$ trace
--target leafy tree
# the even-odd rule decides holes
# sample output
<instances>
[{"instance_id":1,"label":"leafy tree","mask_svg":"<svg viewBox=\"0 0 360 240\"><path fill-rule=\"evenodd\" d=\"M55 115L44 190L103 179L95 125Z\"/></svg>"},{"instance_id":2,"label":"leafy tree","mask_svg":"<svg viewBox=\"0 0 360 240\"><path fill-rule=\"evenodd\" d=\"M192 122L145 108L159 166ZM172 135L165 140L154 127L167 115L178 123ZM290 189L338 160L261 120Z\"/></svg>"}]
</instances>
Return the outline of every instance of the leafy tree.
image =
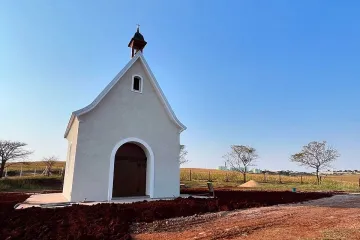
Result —
<instances>
[{"instance_id":1,"label":"leafy tree","mask_svg":"<svg viewBox=\"0 0 360 240\"><path fill-rule=\"evenodd\" d=\"M291 156L290 160L299 164L299 165L315 169L317 178L317 184L320 184L320 180L319 171L325 168L331 167L331 163L337 159L340 155L337 150L331 147L326 145L326 141L321 142L313 141L303 147L302 151Z\"/></svg>"},{"instance_id":2,"label":"leafy tree","mask_svg":"<svg viewBox=\"0 0 360 240\"><path fill-rule=\"evenodd\" d=\"M239 145L232 145L231 147L231 151L224 156L224 157L229 165L230 165L230 169L240 172L243 174L243 181L246 182L246 175L249 169L247 168L250 166L254 166L254 163L258 156L257 152L255 148L249 146Z\"/></svg>"},{"instance_id":3,"label":"leafy tree","mask_svg":"<svg viewBox=\"0 0 360 240\"><path fill-rule=\"evenodd\" d=\"M0 140L0 158L1 162L0 169L0 179L1 177L2 179L5 166L5 164L9 161L13 161L27 158L31 153L32 155L32 151L27 150L24 148L28 145L27 144L22 142L16 141Z\"/></svg>"}]
</instances>

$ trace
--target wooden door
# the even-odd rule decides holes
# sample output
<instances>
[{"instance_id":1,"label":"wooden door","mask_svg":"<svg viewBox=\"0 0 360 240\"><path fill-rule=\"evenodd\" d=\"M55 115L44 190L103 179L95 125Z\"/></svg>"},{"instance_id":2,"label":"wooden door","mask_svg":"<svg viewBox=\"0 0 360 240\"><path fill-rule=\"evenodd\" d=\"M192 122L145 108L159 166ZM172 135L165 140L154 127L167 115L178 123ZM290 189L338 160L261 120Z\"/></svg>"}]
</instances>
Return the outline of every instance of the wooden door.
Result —
<instances>
[{"instance_id":1,"label":"wooden door","mask_svg":"<svg viewBox=\"0 0 360 240\"><path fill-rule=\"evenodd\" d=\"M115 157L114 169L113 188L113 197L140 196L146 196L146 169L147 161L146 156L143 150L138 146L134 144L126 144L120 147Z\"/></svg>"}]
</instances>

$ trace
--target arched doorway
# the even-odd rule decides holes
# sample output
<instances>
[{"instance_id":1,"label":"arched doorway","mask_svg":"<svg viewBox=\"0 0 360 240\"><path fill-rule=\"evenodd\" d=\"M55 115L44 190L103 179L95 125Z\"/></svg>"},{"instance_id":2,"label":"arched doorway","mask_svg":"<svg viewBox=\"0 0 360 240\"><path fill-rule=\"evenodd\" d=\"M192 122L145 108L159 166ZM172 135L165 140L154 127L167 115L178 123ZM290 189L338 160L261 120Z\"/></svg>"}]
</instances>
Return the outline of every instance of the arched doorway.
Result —
<instances>
[{"instance_id":1,"label":"arched doorway","mask_svg":"<svg viewBox=\"0 0 360 240\"><path fill-rule=\"evenodd\" d=\"M146 155L144 151L141 147L134 143L125 143L118 149L115 155L114 168L113 182L112 197L140 196L146 196L146 177L147 159Z\"/></svg>"}]
</instances>

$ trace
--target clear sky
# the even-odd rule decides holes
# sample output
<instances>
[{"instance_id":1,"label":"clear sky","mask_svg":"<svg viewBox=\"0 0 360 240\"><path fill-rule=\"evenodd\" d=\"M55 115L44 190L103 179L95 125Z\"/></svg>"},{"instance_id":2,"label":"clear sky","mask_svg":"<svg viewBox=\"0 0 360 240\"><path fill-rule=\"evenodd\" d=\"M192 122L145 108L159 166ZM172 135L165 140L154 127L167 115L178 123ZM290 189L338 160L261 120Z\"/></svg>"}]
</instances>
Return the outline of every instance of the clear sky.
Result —
<instances>
[{"instance_id":1,"label":"clear sky","mask_svg":"<svg viewBox=\"0 0 360 240\"><path fill-rule=\"evenodd\" d=\"M144 51L147 60L177 116L189 128L181 135L181 142L188 147L190 162L185 167L215 168L224 163L222 157L229 149L231 144L251 145L259 151L258 168L275 170L282 169L305 170L288 161L290 154L297 152L304 145L313 140L326 140L342 154L335 165L336 169L359 169L360 141L360 1L237 1L183 1L74 1L70 0L54 1L19 1L5 0L0 2L0 101L1 105L0 122L0 138L25 141L35 152L31 158L37 160L48 155L56 155L65 160L67 142L63 137L71 112L87 105L97 96L130 59L130 50L126 47L139 22L141 32L148 43Z\"/></svg>"}]
</instances>

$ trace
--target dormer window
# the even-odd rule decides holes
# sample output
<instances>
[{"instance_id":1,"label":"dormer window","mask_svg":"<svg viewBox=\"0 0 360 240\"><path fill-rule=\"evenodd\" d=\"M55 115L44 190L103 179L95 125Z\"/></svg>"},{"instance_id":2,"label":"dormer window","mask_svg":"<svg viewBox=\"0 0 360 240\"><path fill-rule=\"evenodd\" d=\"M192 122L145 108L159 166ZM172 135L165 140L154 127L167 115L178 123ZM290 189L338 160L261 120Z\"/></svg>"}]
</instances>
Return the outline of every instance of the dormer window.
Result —
<instances>
[{"instance_id":1,"label":"dormer window","mask_svg":"<svg viewBox=\"0 0 360 240\"><path fill-rule=\"evenodd\" d=\"M138 76L133 76L132 81L132 91L142 93L143 82L142 81L142 77Z\"/></svg>"}]
</instances>

